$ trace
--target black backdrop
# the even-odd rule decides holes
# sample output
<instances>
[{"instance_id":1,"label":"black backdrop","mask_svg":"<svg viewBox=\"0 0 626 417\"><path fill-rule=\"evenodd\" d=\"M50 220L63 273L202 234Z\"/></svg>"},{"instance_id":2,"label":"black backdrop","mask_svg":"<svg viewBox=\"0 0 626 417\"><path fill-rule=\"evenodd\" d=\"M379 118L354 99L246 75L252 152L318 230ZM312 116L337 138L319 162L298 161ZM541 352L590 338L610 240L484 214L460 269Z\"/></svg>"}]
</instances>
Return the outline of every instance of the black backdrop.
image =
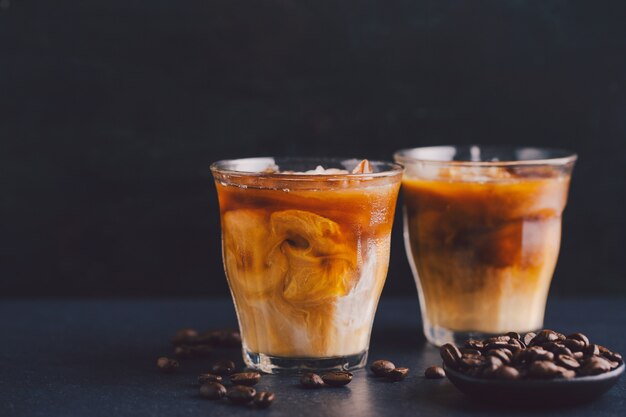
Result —
<instances>
[{"instance_id":1,"label":"black backdrop","mask_svg":"<svg viewBox=\"0 0 626 417\"><path fill-rule=\"evenodd\" d=\"M564 219L564 241L552 291L563 294L626 293L625 215L626 167L626 1L331 0L105 0L70 1L0 0L0 171L2 176L0 240L0 296L113 296L226 294L227 289L221 265L217 203L207 164L216 159L261 155L324 155L387 158L398 148L445 143L523 144L570 148L580 154ZM386 294L413 293L414 286L405 257L397 218Z\"/></svg>"}]
</instances>

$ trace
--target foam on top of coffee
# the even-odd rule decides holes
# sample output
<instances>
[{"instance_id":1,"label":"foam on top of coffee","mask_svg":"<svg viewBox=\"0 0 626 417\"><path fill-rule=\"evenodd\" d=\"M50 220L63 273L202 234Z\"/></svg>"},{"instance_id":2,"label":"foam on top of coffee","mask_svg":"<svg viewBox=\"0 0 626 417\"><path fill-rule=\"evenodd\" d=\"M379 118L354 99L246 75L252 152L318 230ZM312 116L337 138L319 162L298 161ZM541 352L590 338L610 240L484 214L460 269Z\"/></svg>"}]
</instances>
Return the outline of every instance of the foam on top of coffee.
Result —
<instances>
[{"instance_id":1,"label":"foam on top of coffee","mask_svg":"<svg viewBox=\"0 0 626 417\"><path fill-rule=\"evenodd\" d=\"M294 175L333 175L356 174L363 174L374 173L371 165L367 159L363 159L358 163L354 169L350 172L348 170L335 168L325 168L321 165L318 165L314 170L300 171L293 171L289 170L285 171L281 171L278 165L273 165L266 168L263 172L268 173L293 174Z\"/></svg>"}]
</instances>

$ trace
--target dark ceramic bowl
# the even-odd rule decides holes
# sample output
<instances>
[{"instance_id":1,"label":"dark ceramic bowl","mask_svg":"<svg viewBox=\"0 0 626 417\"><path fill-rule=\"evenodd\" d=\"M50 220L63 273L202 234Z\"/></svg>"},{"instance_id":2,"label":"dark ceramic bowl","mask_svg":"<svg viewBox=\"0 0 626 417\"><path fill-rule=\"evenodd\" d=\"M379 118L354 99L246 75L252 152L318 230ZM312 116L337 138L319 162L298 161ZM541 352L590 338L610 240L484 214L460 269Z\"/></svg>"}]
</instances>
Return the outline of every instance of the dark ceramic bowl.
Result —
<instances>
[{"instance_id":1,"label":"dark ceramic bowl","mask_svg":"<svg viewBox=\"0 0 626 417\"><path fill-rule=\"evenodd\" d=\"M602 395L614 385L624 371L626 365L622 364L619 367L607 373L593 376L577 377L572 379L538 380L522 380L514 381L482 379L471 377L444 366L447 377L455 387L472 398L483 402L526 404L536 406L544 405L549 406L572 404L589 401Z\"/></svg>"}]
</instances>

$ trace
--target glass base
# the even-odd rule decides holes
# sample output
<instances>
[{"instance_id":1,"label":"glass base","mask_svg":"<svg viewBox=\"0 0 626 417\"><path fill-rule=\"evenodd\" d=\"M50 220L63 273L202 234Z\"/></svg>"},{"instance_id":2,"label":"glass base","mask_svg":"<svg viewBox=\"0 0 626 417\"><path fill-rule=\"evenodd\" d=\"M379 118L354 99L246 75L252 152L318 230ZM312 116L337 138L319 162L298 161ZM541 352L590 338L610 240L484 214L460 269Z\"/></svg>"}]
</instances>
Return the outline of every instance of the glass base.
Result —
<instances>
[{"instance_id":1,"label":"glass base","mask_svg":"<svg viewBox=\"0 0 626 417\"><path fill-rule=\"evenodd\" d=\"M368 354L367 350L361 352L353 355L333 357L317 358L280 357L267 355L262 353L255 353L243 348L243 356L246 366L252 369L271 374L284 373L297 373L309 371L342 370L352 370L364 367L366 363Z\"/></svg>"},{"instance_id":2,"label":"glass base","mask_svg":"<svg viewBox=\"0 0 626 417\"><path fill-rule=\"evenodd\" d=\"M424 333L427 340L432 344L439 347L447 343L452 343L458 346L462 346L465 341L469 339L481 340L487 338L504 334L512 330L507 330L506 332L496 333L488 333L476 331L457 331L438 326L433 326L429 323L425 321L423 324L424 328ZM537 329L518 331L522 335L525 333L532 331L537 331Z\"/></svg>"}]
</instances>

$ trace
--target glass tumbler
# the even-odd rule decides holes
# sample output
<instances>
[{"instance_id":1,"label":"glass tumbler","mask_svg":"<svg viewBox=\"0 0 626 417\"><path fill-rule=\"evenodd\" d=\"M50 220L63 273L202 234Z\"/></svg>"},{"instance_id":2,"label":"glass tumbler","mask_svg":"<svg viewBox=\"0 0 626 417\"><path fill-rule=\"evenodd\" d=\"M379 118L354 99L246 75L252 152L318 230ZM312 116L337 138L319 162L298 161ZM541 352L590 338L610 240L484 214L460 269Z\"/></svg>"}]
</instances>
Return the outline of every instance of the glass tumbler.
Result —
<instances>
[{"instance_id":1,"label":"glass tumbler","mask_svg":"<svg viewBox=\"0 0 626 417\"><path fill-rule=\"evenodd\" d=\"M391 229L402 173L401 165L384 162L367 162L368 171L353 173L353 169L364 166L357 160L294 158L250 158L220 161L211 165L219 200L222 234L222 254L227 278L236 309L242 338L244 362L248 367L269 373L310 369L354 369L365 365L373 320L388 268Z\"/></svg>"},{"instance_id":2,"label":"glass tumbler","mask_svg":"<svg viewBox=\"0 0 626 417\"><path fill-rule=\"evenodd\" d=\"M406 167L403 181L405 245L419 294L425 336L432 344L439 345L450 342L459 343L469 338L482 338L511 331L524 332L540 329L543 325L545 306L559 251L561 236L561 216L566 204L571 174L576 158L575 154L564 150L529 148L473 146L439 146L401 150L395 154L395 160Z\"/></svg>"}]
</instances>

